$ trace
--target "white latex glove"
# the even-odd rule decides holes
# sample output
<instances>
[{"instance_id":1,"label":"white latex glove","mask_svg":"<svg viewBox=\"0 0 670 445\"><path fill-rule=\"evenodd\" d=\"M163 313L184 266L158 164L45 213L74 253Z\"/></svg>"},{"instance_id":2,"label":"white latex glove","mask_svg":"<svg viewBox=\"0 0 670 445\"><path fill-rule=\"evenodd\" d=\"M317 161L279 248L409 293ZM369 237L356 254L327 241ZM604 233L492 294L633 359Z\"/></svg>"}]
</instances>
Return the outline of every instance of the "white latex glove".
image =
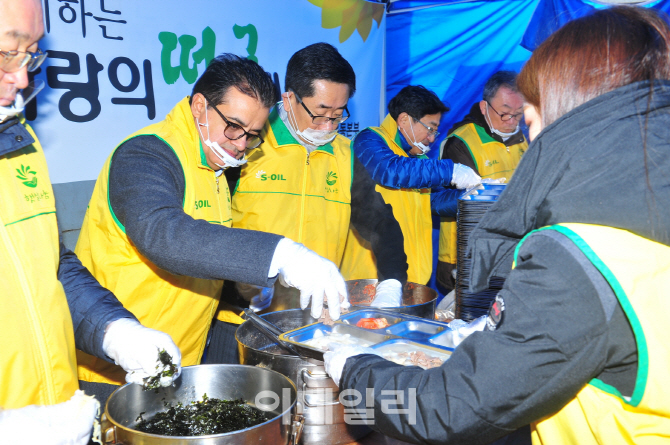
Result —
<instances>
[{"instance_id":1,"label":"white latex glove","mask_svg":"<svg viewBox=\"0 0 670 445\"><path fill-rule=\"evenodd\" d=\"M493 179L485 178L487 179L482 179L481 182L483 184L504 184L506 180L507 179L503 177L501 178Z\"/></svg>"},{"instance_id":2,"label":"white latex glove","mask_svg":"<svg viewBox=\"0 0 670 445\"><path fill-rule=\"evenodd\" d=\"M449 323L449 326L452 330L452 339L454 347L458 346L463 340L473 333L479 331L483 331L486 326L486 321L487 315L483 315L468 323L468 322L459 319L456 319Z\"/></svg>"},{"instance_id":3,"label":"white latex glove","mask_svg":"<svg viewBox=\"0 0 670 445\"><path fill-rule=\"evenodd\" d=\"M451 184L460 189L468 189L477 185L481 183L481 177L473 170L471 168L455 162L452 175L452 180Z\"/></svg>"},{"instance_id":4,"label":"white latex glove","mask_svg":"<svg viewBox=\"0 0 670 445\"><path fill-rule=\"evenodd\" d=\"M169 386L181 374L181 353L169 335L159 331L147 328L131 318L125 318L110 322L103 340L103 351L127 372L125 380L129 383L143 384L145 378L156 376L167 370L169 366L160 362L158 355L160 351L165 350L172 358L172 363L177 367L177 371L171 376L160 376L160 386Z\"/></svg>"},{"instance_id":5,"label":"white latex glove","mask_svg":"<svg viewBox=\"0 0 670 445\"><path fill-rule=\"evenodd\" d=\"M365 354L370 354L379 355L374 349L355 345L345 345L332 343L328 346L330 350L324 354L324 362L325 370L339 388L344 366L348 358L358 355Z\"/></svg>"},{"instance_id":6,"label":"white latex glove","mask_svg":"<svg viewBox=\"0 0 670 445\"><path fill-rule=\"evenodd\" d=\"M327 299L329 313L333 320L339 319L341 310L350 307L345 282L335 264L311 251L304 246L284 237L277 245L270 267L270 276L279 272L280 284L297 288L300 292L300 305L303 310L311 303L311 315L315 318L320 318L323 308L324 294ZM339 301L342 295L343 301Z\"/></svg>"},{"instance_id":7,"label":"white latex glove","mask_svg":"<svg viewBox=\"0 0 670 445\"><path fill-rule=\"evenodd\" d=\"M378 283L376 287L376 292L373 300L370 304L371 307L385 308L392 307L398 307L402 306L402 302L403 290L402 285L398 280L392 279L387 279Z\"/></svg>"},{"instance_id":8,"label":"white latex glove","mask_svg":"<svg viewBox=\"0 0 670 445\"><path fill-rule=\"evenodd\" d=\"M93 397L85 395L83 391L77 390L70 400L56 405L42 406L32 405L17 409L0 411L0 443L7 445L35 445L39 444L62 445L87 445L93 429L94 420L99 414L100 403Z\"/></svg>"}]
</instances>

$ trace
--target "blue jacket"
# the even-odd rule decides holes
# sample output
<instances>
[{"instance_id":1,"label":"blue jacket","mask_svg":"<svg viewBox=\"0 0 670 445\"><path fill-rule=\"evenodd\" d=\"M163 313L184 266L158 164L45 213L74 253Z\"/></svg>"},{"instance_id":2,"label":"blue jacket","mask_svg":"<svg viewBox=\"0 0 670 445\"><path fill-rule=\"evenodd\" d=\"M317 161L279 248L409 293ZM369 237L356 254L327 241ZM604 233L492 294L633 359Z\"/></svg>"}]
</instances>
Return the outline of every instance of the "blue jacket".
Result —
<instances>
[{"instance_id":1,"label":"blue jacket","mask_svg":"<svg viewBox=\"0 0 670 445\"><path fill-rule=\"evenodd\" d=\"M352 143L354 152L376 183L389 188L410 188L414 189L431 188L431 209L433 213L442 216L452 217L456 216L457 202L463 191L451 187L453 164L452 160L437 160L429 159L425 156L416 156L404 157L397 155L390 150L384 140L371 129L364 129L355 138ZM400 145L407 153L412 148L400 132L398 133Z\"/></svg>"},{"instance_id":2,"label":"blue jacket","mask_svg":"<svg viewBox=\"0 0 670 445\"><path fill-rule=\"evenodd\" d=\"M74 253L65 248L61 241L60 246L60 261L57 276L64 289L72 319L76 348L111 362L102 349L102 343L106 328L108 323L121 318L129 318L136 319L133 314L126 310L111 292L101 286L90 273L81 263ZM33 143L34 139L23 125L19 123L17 117L0 124L0 156L6 156Z\"/></svg>"}]
</instances>

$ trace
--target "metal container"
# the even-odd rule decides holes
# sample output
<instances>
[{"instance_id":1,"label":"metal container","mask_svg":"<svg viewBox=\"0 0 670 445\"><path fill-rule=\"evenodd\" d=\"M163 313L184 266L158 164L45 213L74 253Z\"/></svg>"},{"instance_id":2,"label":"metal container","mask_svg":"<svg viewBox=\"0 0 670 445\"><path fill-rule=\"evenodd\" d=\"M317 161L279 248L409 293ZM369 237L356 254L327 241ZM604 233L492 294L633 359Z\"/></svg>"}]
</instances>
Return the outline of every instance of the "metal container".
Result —
<instances>
[{"instance_id":1,"label":"metal container","mask_svg":"<svg viewBox=\"0 0 670 445\"><path fill-rule=\"evenodd\" d=\"M289 443L296 444L299 440L303 422L302 417L293 415L297 394L296 388L292 381L279 373L266 369L240 365L201 365L182 368L182 374L172 387L146 391L139 385L127 384L116 390L107 400L101 422L103 444L146 445L203 445L222 444L231 445L254 443L285 445ZM179 437L150 434L132 429L137 425L140 412L146 418L166 409L164 403L178 403L187 404L193 401L201 400L204 394L211 398L231 400L241 398L246 402L273 414L273 418L263 423L250 428L223 434Z\"/></svg>"},{"instance_id":2,"label":"metal container","mask_svg":"<svg viewBox=\"0 0 670 445\"><path fill-rule=\"evenodd\" d=\"M303 444L324 444L337 445L353 442L369 433L370 429L365 425L350 425L345 422L345 408L339 401L339 389L326 373L321 361L289 355L277 345L271 342L252 325L248 320L237 329L236 336L241 363L271 369L288 377L295 382L298 390L297 413L304 417L304 426L301 439ZM309 310L290 309L261 316L286 332L318 321L309 315Z\"/></svg>"},{"instance_id":3,"label":"metal container","mask_svg":"<svg viewBox=\"0 0 670 445\"><path fill-rule=\"evenodd\" d=\"M390 351L394 352L408 352L421 351L425 353L431 352L443 361L450 356L454 348L453 343L449 346L449 340L452 336L452 331L448 324L432 320L428 320L410 315L378 308L360 308L343 315L331 325L316 323L301 327L281 334L278 339L292 346L298 353L306 355L312 352L325 351L330 343L354 344L375 349L394 343L401 342L408 347L408 351ZM384 320L387 324L383 327L365 327L359 326L359 322L369 319Z\"/></svg>"},{"instance_id":4,"label":"metal container","mask_svg":"<svg viewBox=\"0 0 670 445\"><path fill-rule=\"evenodd\" d=\"M433 320L435 317L435 310L437 295L437 291L429 287L417 283L407 282L403 288L403 297L402 306L385 308L383 309L392 311L429 319ZM351 280L346 282L349 294L349 300L352 305L352 310L356 307L368 307L374 297L375 286L379 280L374 279Z\"/></svg>"},{"instance_id":5,"label":"metal container","mask_svg":"<svg viewBox=\"0 0 670 445\"><path fill-rule=\"evenodd\" d=\"M403 288L403 306L385 309L429 319L435 319L435 310L437 295L437 291L429 287L417 283L407 282ZM374 279L346 280L350 303L354 306L364 307L369 305L374 295L374 291L378 280ZM260 312L262 314L291 309L300 308L300 295L297 289L284 287L277 281L274 288L274 295L270 307Z\"/></svg>"}]
</instances>

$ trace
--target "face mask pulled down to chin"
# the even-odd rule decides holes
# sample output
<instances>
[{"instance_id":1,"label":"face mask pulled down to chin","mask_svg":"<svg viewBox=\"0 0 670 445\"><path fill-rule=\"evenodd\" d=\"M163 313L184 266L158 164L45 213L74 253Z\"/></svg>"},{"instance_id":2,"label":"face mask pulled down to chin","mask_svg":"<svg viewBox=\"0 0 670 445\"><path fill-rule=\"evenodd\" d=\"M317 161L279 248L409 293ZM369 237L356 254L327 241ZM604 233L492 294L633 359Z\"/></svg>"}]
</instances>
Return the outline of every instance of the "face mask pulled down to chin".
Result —
<instances>
[{"instance_id":1,"label":"face mask pulled down to chin","mask_svg":"<svg viewBox=\"0 0 670 445\"><path fill-rule=\"evenodd\" d=\"M237 159L229 154L217 143L210 140L208 116L205 112L206 122L207 123L203 124L197 121L198 130L205 144L211 149L214 154L222 163L216 163L214 164L223 169L231 167L239 167L245 164L247 161L244 155L241 159ZM200 127L204 127L207 128L207 138L205 138L201 131ZM207 107L207 103L205 100L205 107Z\"/></svg>"},{"instance_id":2,"label":"face mask pulled down to chin","mask_svg":"<svg viewBox=\"0 0 670 445\"><path fill-rule=\"evenodd\" d=\"M422 153L424 155L430 151L430 147L422 143L424 142L416 141L416 137L413 129L413 125L409 125L412 132L412 145L418 148Z\"/></svg>"},{"instance_id":3,"label":"face mask pulled down to chin","mask_svg":"<svg viewBox=\"0 0 670 445\"><path fill-rule=\"evenodd\" d=\"M0 107L0 122L10 117L13 117L23 112L26 106L44 87L44 81L40 80L35 80L22 90L17 92L14 102L10 106Z\"/></svg>"},{"instance_id":4,"label":"face mask pulled down to chin","mask_svg":"<svg viewBox=\"0 0 670 445\"><path fill-rule=\"evenodd\" d=\"M519 130L519 125L518 123L516 127L513 132L507 133L503 132L499 130L495 129L491 123L492 122L489 114L488 107L488 105L486 109L487 119L487 123L492 133L496 134L505 139L510 137L517 133Z\"/></svg>"},{"instance_id":5,"label":"face mask pulled down to chin","mask_svg":"<svg viewBox=\"0 0 670 445\"><path fill-rule=\"evenodd\" d=\"M330 130L318 130L307 127L304 131L300 131L290 99L288 99L290 110L289 121L297 135L299 136L309 144L316 146L322 146L327 144L334 140L337 135L337 128Z\"/></svg>"}]
</instances>

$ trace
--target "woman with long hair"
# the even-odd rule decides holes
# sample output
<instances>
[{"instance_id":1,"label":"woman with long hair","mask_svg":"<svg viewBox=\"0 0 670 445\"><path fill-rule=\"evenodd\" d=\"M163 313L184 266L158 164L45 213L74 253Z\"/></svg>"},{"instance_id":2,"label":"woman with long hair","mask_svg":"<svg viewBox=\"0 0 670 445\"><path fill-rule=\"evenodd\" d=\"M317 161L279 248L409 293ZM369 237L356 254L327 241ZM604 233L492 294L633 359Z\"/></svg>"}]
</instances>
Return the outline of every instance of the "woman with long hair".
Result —
<instances>
[{"instance_id":1,"label":"woman with long hair","mask_svg":"<svg viewBox=\"0 0 670 445\"><path fill-rule=\"evenodd\" d=\"M532 142L508 187L470 236L469 249L472 256L471 290L483 289L492 275L508 278L489 311L486 329L467 338L441 367L428 370L399 366L355 350L326 353L326 368L344 389L374 390L374 427L388 435L413 442L448 443L487 443L529 423L534 444L648 444L670 440L670 386L665 384L670 366L670 344L667 340L664 289L670 281L670 29L665 18L650 9L615 6L572 21L552 35L535 51L516 81L527 102L525 113ZM401 391L406 409L389 410L382 390Z\"/></svg>"}]
</instances>

